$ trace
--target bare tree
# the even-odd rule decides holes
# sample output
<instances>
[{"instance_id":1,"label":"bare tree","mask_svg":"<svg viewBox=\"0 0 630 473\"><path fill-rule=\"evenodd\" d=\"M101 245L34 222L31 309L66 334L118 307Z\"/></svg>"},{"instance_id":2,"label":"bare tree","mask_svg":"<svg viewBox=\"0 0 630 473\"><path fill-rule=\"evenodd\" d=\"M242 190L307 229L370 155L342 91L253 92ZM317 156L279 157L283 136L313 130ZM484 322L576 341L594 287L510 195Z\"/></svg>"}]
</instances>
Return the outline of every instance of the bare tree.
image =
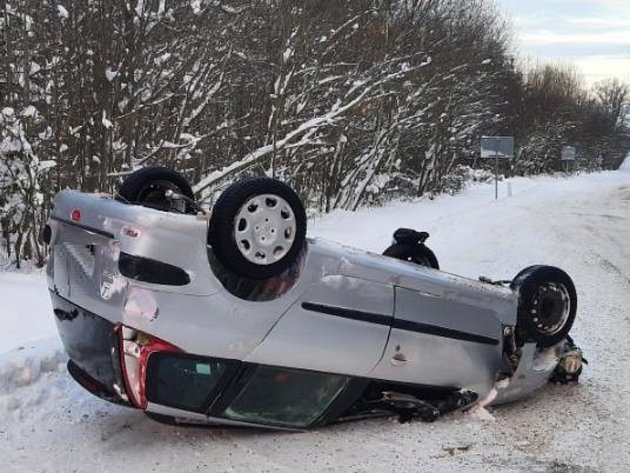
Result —
<instances>
[{"instance_id":1,"label":"bare tree","mask_svg":"<svg viewBox=\"0 0 630 473\"><path fill-rule=\"evenodd\" d=\"M26 259L42 265L47 253L36 235L48 215L53 194L66 187L111 192L124 175L143 165L164 164L185 172L200 197L208 200L240 175L266 174L291 182L310 208L323 211L379 204L389 199L452 190L475 163L481 134L515 133L519 145L516 173L548 172L558 168L561 144L576 144L588 167L615 165L624 150L623 133L628 87L613 81L596 87L597 98L587 93L574 69L561 64L519 70L508 53L509 29L492 0L301 0L228 0L146 0L131 2L104 0L59 3L46 0L12 0L3 2L0 21L0 194L1 247L16 264Z\"/></svg>"},{"instance_id":2,"label":"bare tree","mask_svg":"<svg viewBox=\"0 0 630 473\"><path fill-rule=\"evenodd\" d=\"M624 125L629 114L630 98L630 84L624 83L616 78L612 78L597 83L593 86L593 90L598 100L609 114L616 127L620 127Z\"/></svg>"}]
</instances>

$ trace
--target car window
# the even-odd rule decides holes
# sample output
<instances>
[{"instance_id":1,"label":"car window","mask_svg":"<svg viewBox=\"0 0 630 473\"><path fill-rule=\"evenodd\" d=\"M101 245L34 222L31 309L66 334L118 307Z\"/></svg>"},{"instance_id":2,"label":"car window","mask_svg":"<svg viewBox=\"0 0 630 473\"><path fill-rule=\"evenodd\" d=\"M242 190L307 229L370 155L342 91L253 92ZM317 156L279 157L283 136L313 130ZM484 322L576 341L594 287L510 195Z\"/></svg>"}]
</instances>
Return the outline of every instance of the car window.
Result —
<instances>
[{"instance_id":1,"label":"car window","mask_svg":"<svg viewBox=\"0 0 630 473\"><path fill-rule=\"evenodd\" d=\"M307 427L319 418L342 391L348 382L348 378L344 376L269 367L259 367L243 389L225 411L224 416L234 420L267 424L273 424L297 427Z\"/></svg>"},{"instance_id":2,"label":"car window","mask_svg":"<svg viewBox=\"0 0 630 473\"><path fill-rule=\"evenodd\" d=\"M160 404L192 411L202 411L210 401L213 393L217 392L219 384L224 384L226 375L231 367L228 362L181 354L158 353L151 356L149 360L148 374L147 397L149 401Z\"/></svg>"}]
</instances>

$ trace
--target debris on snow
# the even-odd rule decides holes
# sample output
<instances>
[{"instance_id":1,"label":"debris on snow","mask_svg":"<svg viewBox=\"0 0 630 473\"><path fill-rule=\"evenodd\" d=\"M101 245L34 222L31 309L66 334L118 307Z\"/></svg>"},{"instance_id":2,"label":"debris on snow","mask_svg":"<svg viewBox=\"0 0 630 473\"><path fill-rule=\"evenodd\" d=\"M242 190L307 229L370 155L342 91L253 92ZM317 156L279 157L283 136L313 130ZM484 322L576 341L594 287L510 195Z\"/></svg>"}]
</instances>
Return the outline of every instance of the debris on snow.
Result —
<instances>
[{"instance_id":1,"label":"debris on snow","mask_svg":"<svg viewBox=\"0 0 630 473\"><path fill-rule=\"evenodd\" d=\"M442 447L442 450L446 452L452 456L456 454L454 453L464 452L468 451L473 446L470 444L462 446L447 447L447 446Z\"/></svg>"}]
</instances>

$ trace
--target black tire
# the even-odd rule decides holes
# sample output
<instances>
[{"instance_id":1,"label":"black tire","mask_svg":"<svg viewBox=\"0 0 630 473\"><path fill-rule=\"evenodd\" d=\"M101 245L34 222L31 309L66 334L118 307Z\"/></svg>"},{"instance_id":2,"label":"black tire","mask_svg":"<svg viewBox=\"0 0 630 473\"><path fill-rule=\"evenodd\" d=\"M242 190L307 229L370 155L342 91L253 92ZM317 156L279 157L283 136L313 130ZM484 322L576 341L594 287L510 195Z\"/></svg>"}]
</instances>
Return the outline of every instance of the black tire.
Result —
<instances>
[{"instance_id":1,"label":"black tire","mask_svg":"<svg viewBox=\"0 0 630 473\"><path fill-rule=\"evenodd\" d=\"M517 338L520 343L535 342L541 347L550 347L562 341L569 333L575 320L577 309L577 295L574 283L567 273L557 267L538 265L525 268L515 277L509 287L518 293L517 332Z\"/></svg>"},{"instance_id":2,"label":"black tire","mask_svg":"<svg viewBox=\"0 0 630 473\"><path fill-rule=\"evenodd\" d=\"M419 265L428 267L439 270L440 268L439 263L434 253L428 247L423 244L408 244L394 243L383 252L383 255L402 260L412 262Z\"/></svg>"},{"instance_id":3,"label":"black tire","mask_svg":"<svg viewBox=\"0 0 630 473\"><path fill-rule=\"evenodd\" d=\"M299 255L303 247L306 233L306 216L304 207L298 196L289 186L275 179L263 177L247 179L234 184L226 189L219 198L213 208L208 238L216 256L225 267L242 277L260 280L279 275L293 263ZM256 197L269 194L285 201L281 205L287 204L293 215L294 223L286 223L292 228L288 235L293 240L281 239L287 230L277 229L274 222L259 224L265 227L260 235L256 235L247 240L253 254L245 255L248 248L243 241L237 242L236 233L244 220L235 221L238 215L243 215L246 204ZM256 260L260 253L267 259L267 254L280 258L276 261ZM265 238L265 234L271 243L265 242L266 247L257 248ZM269 205L273 198L265 200L265 205ZM283 245L270 248L278 241ZM276 251L277 247L282 249L277 256ZM267 209L275 209L275 204Z\"/></svg>"},{"instance_id":4,"label":"black tire","mask_svg":"<svg viewBox=\"0 0 630 473\"><path fill-rule=\"evenodd\" d=\"M124 201L160 210L182 213L194 213L190 204L184 202L178 207L173 205L165 196L166 190L171 190L184 196L192 200L194 196L192 189L186 178L181 174L165 167L156 166L139 169L128 176L121 185L118 190L118 198Z\"/></svg>"}]
</instances>

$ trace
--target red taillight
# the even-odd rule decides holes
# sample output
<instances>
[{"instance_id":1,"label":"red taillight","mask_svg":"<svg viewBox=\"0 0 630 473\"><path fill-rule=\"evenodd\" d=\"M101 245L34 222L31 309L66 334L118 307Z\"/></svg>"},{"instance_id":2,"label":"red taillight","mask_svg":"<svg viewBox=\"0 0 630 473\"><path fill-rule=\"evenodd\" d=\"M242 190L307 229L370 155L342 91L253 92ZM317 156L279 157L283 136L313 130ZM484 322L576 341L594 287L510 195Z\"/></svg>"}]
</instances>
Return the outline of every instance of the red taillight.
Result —
<instances>
[{"instance_id":1,"label":"red taillight","mask_svg":"<svg viewBox=\"0 0 630 473\"><path fill-rule=\"evenodd\" d=\"M120 351L120 360L126 391L130 401L133 405L141 409L147 408L146 389L146 371L149 358L153 353L160 352L181 353L182 350L169 343L142 332L121 325L117 327L120 343L119 342Z\"/></svg>"},{"instance_id":2,"label":"red taillight","mask_svg":"<svg viewBox=\"0 0 630 473\"><path fill-rule=\"evenodd\" d=\"M75 222L79 222L81 219L81 213L79 209L73 209L70 214L70 219Z\"/></svg>"}]
</instances>

